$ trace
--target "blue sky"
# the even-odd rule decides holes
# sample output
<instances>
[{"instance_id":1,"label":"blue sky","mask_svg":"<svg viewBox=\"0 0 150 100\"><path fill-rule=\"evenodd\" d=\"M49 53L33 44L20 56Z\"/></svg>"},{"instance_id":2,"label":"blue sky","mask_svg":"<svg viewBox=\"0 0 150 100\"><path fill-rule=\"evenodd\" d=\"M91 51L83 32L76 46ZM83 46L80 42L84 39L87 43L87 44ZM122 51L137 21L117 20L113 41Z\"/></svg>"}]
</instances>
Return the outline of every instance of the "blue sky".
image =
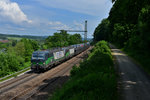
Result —
<instances>
[{"instance_id":1,"label":"blue sky","mask_svg":"<svg viewBox=\"0 0 150 100\"><path fill-rule=\"evenodd\" d=\"M0 0L0 33L7 34L31 35L44 36L53 35L53 33L60 29L81 30L85 29L84 28L84 21L87 20L88 22L88 37L91 38L93 34L95 27L100 23L102 19L108 17L110 9L111 9L112 5L111 0ZM73 34L75 33L71 33L69 34Z\"/></svg>"}]
</instances>

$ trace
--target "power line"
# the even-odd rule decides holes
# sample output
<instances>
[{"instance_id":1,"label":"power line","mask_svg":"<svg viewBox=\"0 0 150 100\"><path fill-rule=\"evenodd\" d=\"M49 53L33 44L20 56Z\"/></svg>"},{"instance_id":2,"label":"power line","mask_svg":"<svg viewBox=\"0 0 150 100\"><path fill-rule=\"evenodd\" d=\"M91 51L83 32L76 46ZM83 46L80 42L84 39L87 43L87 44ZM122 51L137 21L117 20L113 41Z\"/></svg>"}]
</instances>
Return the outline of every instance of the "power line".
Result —
<instances>
[{"instance_id":1,"label":"power line","mask_svg":"<svg viewBox=\"0 0 150 100\"><path fill-rule=\"evenodd\" d=\"M85 30L56 30L59 31L64 32L62 31L71 32L84 32L84 38L85 42L87 39L87 31L88 33L87 28L87 19L85 22Z\"/></svg>"}]
</instances>

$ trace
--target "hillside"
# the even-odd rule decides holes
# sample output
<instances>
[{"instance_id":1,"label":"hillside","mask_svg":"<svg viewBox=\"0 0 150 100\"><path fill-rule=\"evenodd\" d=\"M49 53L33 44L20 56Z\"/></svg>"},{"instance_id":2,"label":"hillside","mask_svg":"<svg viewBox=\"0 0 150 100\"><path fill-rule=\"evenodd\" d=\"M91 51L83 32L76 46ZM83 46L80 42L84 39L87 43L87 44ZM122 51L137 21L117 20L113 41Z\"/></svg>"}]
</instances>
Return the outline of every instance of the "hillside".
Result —
<instances>
[{"instance_id":1,"label":"hillside","mask_svg":"<svg viewBox=\"0 0 150 100\"><path fill-rule=\"evenodd\" d=\"M13 39L22 38L35 39L40 40L38 39L43 40L47 38L47 36L38 36L26 35L22 35L8 34L4 34L0 33L0 39L10 39L11 37L11 39L15 38Z\"/></svg>"}]
</instances>

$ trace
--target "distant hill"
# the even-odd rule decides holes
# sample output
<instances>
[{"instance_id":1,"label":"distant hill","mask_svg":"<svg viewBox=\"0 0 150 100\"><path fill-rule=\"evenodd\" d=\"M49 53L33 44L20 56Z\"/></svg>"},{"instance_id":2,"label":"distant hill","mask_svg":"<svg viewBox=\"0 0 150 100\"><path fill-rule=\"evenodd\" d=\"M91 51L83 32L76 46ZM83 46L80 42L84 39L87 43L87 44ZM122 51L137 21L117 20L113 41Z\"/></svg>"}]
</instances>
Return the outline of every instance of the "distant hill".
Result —
<instances>
[{"instance_id":1,"label":"distant hill","mask_svg":"<svg viewBox=\"0 0 150 100\"><path fill-rule=\"evenodd\" d=\"M30 39L43 40L47 38L49 36L39 36L25 35L21 35L7 34L1 34L0 32L0 39L4 39L5 41L5 39L14 38L26 38Z\"/></svg>"},{"instance_id":2,"label":"distant hill","mask_svg":"<svg viewBox=\"0 0 150 100\"><path fill-rule=\"evenodd\" d=\"M38 36L26 35L22 35L8 34L4 34L0 33L0 40L2 40L13 39L18 40L22 38L25 38L39 40L44 40L49 36ZM91 41L93 39L91 38L87 38L88 41ZM84 40L84 38L81 39Z\"/></svg>"}]
</instances>

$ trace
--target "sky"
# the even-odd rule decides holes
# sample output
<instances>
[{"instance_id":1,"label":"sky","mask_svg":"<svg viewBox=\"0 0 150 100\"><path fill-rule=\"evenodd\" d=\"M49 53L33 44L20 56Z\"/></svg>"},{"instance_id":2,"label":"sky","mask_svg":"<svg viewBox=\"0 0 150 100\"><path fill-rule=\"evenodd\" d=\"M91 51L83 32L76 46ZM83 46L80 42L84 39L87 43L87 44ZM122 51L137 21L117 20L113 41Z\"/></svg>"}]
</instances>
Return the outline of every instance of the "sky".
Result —
<instances>
[{"instance_id":1,"label":"sky","mask_svg":"<svg viewBox=\"0 0 150 100\"><path fill-rule=\"evenodd\" d=\"M46 36L53 35L53 33L58 32L57 30L65 29L68 30L84 30L84 23L86 19L88 22L88 38L92 38L94 30L101 21L103 19L108 17L110 9L111 9L112 5L111 0L0 0L0 33L7 34L31 35L40 36ZM79 33L83 36L84 33ZM69 34L73 34L75 33L71 33Z\"/></svg>"}]
</instances>

